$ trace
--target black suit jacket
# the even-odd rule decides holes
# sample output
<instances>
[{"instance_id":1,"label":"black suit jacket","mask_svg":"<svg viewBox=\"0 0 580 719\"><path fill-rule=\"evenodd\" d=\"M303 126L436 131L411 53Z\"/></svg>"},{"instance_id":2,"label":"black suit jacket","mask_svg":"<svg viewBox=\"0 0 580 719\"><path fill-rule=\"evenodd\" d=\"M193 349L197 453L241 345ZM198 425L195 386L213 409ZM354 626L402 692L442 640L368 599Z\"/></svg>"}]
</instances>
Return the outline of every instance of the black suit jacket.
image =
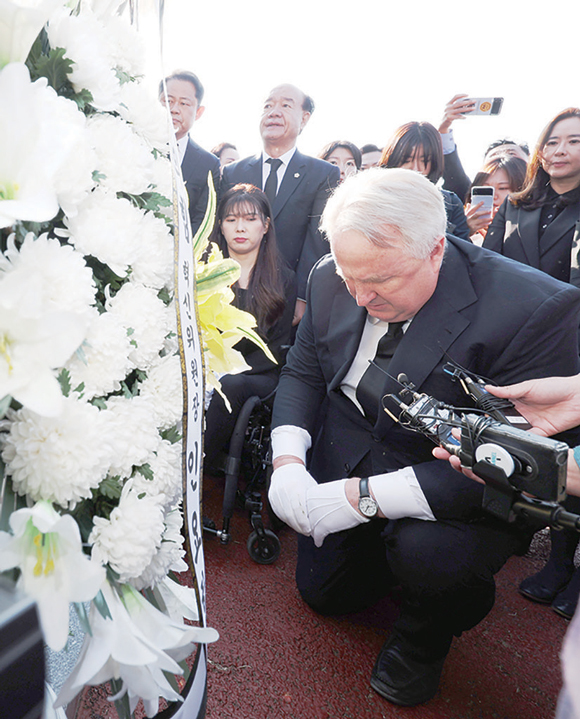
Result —
<instances>
[{"instance_id":1,"label":"black suit jacket","mask_svg":"<svg viewBox=\"0 0 580 719\"><path fill-rule=\"evenodd\" d=\"M569 259L572 252L572 242L576 225L580 217L580 202L568 205L545 230L542 240L542 255L540 255L539 228L541 208L530 210L516 207L506 199L498 211L487 232L483 245L487 249L493 250L505 256L541 270L566 281L573 280L576 285L580 287L580 278L576 272L571 279L568 271L564 277L558 259L562 257L562 248ZM572 257L571 267L577 265L577 257Z\"/></svg>"},{"instance_id":2,"label":"black suit jacket","mask_svg":"<svg viewBox=\"0 0 580 719\"><path fill-rule=\"evenodd\" d=\"M578 372L577 330L580 313L580 291L545 274L450 236L435 292L412 320L390 363L389 374L395 377L404 372L418 390L458 407L471 406L464 392L442 369L449 359L500 384L553 375L568 376ZM288 424L306 428L314 439L310 469L317 481L330 481L353 474L358 463L369 454L374 474L412 466L436 518L460 518L479 516L483 487L451 469L448 463L432 459L432 442L402 427L382 411L373 427L339 388L357 352L367 313L359 307L336 272L331 256L322 259L311 275L307 296L307 309L281 377L274 406L273 427ZM379 396L397 392L400 388L394 379L386 377Z\"/></svg>"},{"instance_id":3,"label":"black suit jacket","mask_svg":"<svg viewBox=\"0 0 580 719\"><path fill-rule=\"evenodd\" d=\"M469 229L462 202L455 193L442 189L441 192L443 196L447 218L447 233L468 241L470 241L470 236Z\"/></svg>"},{"instance_id":4,"label":"black suit jacket","mask_svg":"<svg viewBox=\"0 0 580 719\"><path fill-rule=\"evenodd\" d=\"M304 155L296 150L287 168L275 199L272 209L277 242L280 253L290 268L296 272L298 287L298 297L305 298L306 286L309 273L316 261L329 251L328 244L319 231L318 226L321 215L331 190L338 185L340 177L338 168L325 161ZM262 156L258 155L224 166L220 192L220 196L237 183L248 183L262 189Z\"/></svg>"},{"instance_id":5,"label":"black suit jacket","mask_svg":"<svg viewBox=\"0 0 580 719\"><path fill-rule=\"evenodd\" d=\"M193 237L200 226L206 211L209 194L208 185L208 173L212 172L214 187L217 193L219 188L220 172L220 167L218 158L202 148L189 137L186 149L181 166L182 174L189 199L189 211Z\"/></svg>"}]
</instances>

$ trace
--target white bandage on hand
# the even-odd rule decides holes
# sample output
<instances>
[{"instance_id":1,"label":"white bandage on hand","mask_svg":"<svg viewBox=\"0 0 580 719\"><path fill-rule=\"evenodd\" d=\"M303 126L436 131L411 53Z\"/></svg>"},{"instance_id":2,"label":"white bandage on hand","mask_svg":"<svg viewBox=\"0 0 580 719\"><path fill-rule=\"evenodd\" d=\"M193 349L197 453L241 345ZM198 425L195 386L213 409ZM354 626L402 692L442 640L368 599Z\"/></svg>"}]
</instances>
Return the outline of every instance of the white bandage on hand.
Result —
<instances>
[{"instance_id":1,"label":"white bandage on hand","mask_svg":"<svg viewBox=\"0 0 580 719\"><path fill-rule=\"evenodd\" d=\"M273 510L278 517L296 531L308 537L311 533L311 527L306 504L306 495L309 488L318 486L315 480L308 472L303 464L295 462L281 466L272 473L268 497Z\"/></svg>"},{"instance_id":2,"label":"white bandage on hand","mask_svg":"<svg viewBox=\"0 0 580 719\"><path fill-rule=\"evenodd\" d=\"M347 478L318 485L307 490L306 503L311 526L311 534L316 546L320 547L328 534L355 527L371 520L362 515L352 507L346 497L345 490Z\"/></svg>"}]
</instances>

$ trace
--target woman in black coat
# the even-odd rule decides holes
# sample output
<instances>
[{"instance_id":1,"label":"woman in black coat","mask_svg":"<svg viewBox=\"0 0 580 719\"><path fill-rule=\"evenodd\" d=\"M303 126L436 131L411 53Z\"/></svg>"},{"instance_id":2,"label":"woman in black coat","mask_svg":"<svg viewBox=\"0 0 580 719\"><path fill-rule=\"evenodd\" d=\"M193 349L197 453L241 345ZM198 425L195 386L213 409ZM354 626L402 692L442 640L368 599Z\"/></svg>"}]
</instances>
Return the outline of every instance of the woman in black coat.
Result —
<instances>
[{"instance_id":1,"label":"woman in black coat","mask_svg":"<svg viewBox=\"0 0 580 719\"><path fill-rule=\"evenodd\" d=\"M578 263L578 242L580 235L580 108L568 108L553 118L543 131L530 161L523 190L510 195L504 202L488 230L483 246L543 271L558 279L580 286ZM569 619L575 610L580 592L580 568L575 569L574 558L580 535L576 532L551 530L552 547L548 563L539 573L524 580L520 586L520 593L534 601L549 603L556 612ZM571 511L580 512L580 499L568 497L566 505Z\"/></svg>"},{"instance_id":2,"label":"woman in black coat","mask_svg":"<svg viewBox=\"0 0 580 719\"><path fill-rule=\"evenodd\" d=\"M525 184L521 191L511 194L501 207L489 228L483 246L511 258L541 270L560 280L580 285L577 273L577 248L573 249L573 240L577 224L580 218L580 108L569 108L553 118L543 131L528 166Z\"/></svg>"}]
</instances>

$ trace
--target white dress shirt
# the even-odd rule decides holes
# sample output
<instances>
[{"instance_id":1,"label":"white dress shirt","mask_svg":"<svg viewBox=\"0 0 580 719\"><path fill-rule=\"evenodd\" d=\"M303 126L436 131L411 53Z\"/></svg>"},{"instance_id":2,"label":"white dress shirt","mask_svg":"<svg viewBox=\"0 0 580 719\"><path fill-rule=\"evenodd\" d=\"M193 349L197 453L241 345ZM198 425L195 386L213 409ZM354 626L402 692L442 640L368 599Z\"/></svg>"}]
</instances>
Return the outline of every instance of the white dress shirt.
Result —
<instances>
[{"instance_id":1,"label":"white dress shirt","mask_svg":"<svg viewBox=\"0 0 580 719\"><path fill-rule=\"evenodd\" d=\"M365 414L356 396L357 387L371 360L375 358L379 341L388 330L389 323L374 317L367 315L367 317L357 353L349 370L342 381L341 388L344 393L357 407L362 414ZM411 319L403 327L403 333L410 326Z\"/></svg>"},{"instance_id":2,"label":"white dress shirt","mask_svg":"<svg viewBox=\"0 0 580 719\"><path fill-rule=\"evenodd\" d=\"M186 133L184 136L176 141L177 143L178 155L180 164L182 164L184 158L188 143L189 135Z\"/></svg>"}]
</instances>

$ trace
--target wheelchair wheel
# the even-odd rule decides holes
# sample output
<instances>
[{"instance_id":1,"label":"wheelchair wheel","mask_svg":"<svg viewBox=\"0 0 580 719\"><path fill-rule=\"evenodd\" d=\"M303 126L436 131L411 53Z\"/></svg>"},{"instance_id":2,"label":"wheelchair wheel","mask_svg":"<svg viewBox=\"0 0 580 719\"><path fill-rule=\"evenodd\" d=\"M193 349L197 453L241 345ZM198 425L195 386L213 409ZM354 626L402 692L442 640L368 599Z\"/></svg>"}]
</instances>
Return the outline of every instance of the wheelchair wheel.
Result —
<instances>
[{"instance_id":1,"label":"wheelchair wheel","mask_svg":"<svg viewBox=\"0 0 580 719\"><path fill-rule=\"evenodd\" d=\"M247 542L247 548L251 558L256 562L260 564L271 564L279 557L281 550L280 542L275 533L268 529L263 529L263 536L260 536L257 531L253 531L250 535Z\"/></svg>"}]
</instances>

